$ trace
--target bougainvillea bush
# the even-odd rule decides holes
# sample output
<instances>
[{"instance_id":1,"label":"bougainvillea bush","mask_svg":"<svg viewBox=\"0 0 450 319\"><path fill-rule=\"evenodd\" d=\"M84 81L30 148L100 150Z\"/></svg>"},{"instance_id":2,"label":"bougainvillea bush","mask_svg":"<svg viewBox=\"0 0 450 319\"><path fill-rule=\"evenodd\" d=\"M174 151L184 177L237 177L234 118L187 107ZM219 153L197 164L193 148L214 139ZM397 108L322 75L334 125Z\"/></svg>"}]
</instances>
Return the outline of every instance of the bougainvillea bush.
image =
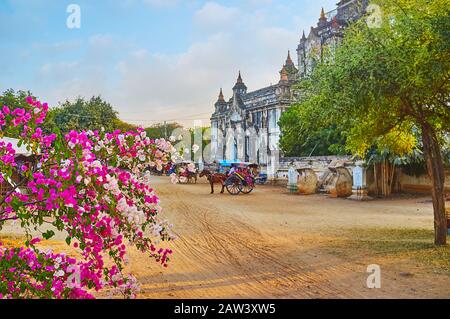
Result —
<instances>
[{"instance_id":1,"label":"bougainvillea bush","mask_svg":"<svg viewBox=\"0 0 450 319\"><path fill-rule=\"evenodd\" d=\"M0 115L0 182L8 182L12 188L0 197L0 232L6 221L21 225L27 238L26 247L6 247L0 244L0 298L93 298L94 292L105 289L119 293L126 297L134 297L139 286L132 275L123 273L127 258L127 247L134 247L166 267L171 250L163 242L173 239L168 222L159 219L158 214L161 210L158 197L150 186L146 169L152 167L160 169L169 162L175 149L167 140L150 140L142 129L128 133L96 131L80 132L73 131L64 136L57 133L45 136L40 127L48 110L48 105L28 97L26 107L2 106ZM67 245L79 252L78 260L67 255L38 249L39 243L56 235L64 235ZM27 149L30 161L18 160L14 145L3 137L18 137L18 146ZM42 235L35 238L36 230L41 231Z\"/></svg>"}]
</instances>

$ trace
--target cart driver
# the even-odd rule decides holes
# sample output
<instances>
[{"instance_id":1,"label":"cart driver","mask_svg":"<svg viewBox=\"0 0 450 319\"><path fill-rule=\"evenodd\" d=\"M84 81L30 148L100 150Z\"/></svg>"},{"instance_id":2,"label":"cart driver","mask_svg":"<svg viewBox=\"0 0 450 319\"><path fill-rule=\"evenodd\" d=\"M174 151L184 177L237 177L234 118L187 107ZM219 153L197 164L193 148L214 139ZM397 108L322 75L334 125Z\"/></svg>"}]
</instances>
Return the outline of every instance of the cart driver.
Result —
<instances>
[{"instance_id":1,"label":"cart driver","mask_svg":"<svg viewBox=\"0 0 450 319\"><path fill-rule=\"evenodd\" d=\"M235 164L232 164L230 170L229 170L227 175L229 176L235 173L236 173L237 169Z\"/></svg>"}]
</instances>

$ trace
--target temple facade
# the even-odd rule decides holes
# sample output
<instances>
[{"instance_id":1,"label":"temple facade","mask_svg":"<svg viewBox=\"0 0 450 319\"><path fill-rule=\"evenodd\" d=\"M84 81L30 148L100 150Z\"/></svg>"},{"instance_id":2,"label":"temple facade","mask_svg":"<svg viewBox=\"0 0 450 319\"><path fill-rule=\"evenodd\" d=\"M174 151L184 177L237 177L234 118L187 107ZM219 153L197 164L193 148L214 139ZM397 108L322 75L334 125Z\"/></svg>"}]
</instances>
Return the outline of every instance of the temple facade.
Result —
<instances>
[{"instance_id":1,"label":"temple facade","mask_svg":"<svg viewBox=\"0 0 450 319\"><path fill-rule=\"evenodd\" d=\"M343 37L343 31L350 23L359 19L364 15L369 4L369 0L342 0L337 3L337 8L326 13L323 8L316 26L312 26L307 37L304 31L297 49L298 65L300 78L308 76L311 72L316 64L321 61L324 57L325 50L334 51L341 41Z\"/></svg>"},{"instance_id":2,"label":"temple facade","mask_svg":"<svg viewBox=\"0 0 450 319\"><path fill-rule=\"evenodd\" d=\"M214 106L215 110L211 118L212 141L211 148L214 160L232 160L250 162L256 162L263 165L268 164L268 158L277 154L280 135L280 130L278 124L281 114L290 106L293 96L291 88L298 78L298 71L289 54L280 72L280 79L278 83L249 93L240 73L234 86L232 96L227 102L221 90L217 101Z\"/></svg>"},{"instance_id":3,"label":"temple facade","mask_svg":"<svg viewBox=\"0 0 450 319\"><path fill-rule=\"evenodd\" d=\"M214 105L214 112L211 117L211 148L212 160L220 161L224 159L234 161L255 162L273 171L280 155L279 143L280 137L280 128L278 124L281 114L286 111L300 92L296 92L292 85L310 74L314 67L324 56L325 49L332 50L338 46L343 36L343 30L353 21L360 18L364 13L369 0L341 0L337 5L336 9L327 13L322 9L317 25L311 28L307 37L303 31L297 50L297 67L293 61L289 52L286 60L280 71L279 83L249 92L240 72L233 88L232 97L227 101L221 88L218 99Z\"/></svg>"}]
</instances>

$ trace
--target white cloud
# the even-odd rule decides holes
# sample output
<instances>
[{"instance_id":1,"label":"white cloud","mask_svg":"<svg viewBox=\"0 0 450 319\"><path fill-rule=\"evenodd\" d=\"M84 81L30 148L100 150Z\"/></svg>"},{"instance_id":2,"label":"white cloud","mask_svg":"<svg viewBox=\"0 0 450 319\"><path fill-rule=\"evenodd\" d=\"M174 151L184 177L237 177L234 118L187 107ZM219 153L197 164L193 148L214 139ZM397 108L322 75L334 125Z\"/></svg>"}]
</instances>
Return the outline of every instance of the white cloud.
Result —
<instances>
[{"instance_id":1,"label":"white cloud","mask_svg":"<svg viewBox=\"0 0 450 319\"><path fill-rule=\"evenodd\" d=\"M98 34L94 35L89 38L89 42L91 46L98 47L108 46L112 44L113 42L113 38L111 35L107 34Z\"/></svg>"},{"instance_id":2,"label":"white cloud","mask_svg":"<svg viewBox=\"0 0 450 319\"><path fill-rule=\"evenodd\" d=\"M295 49L300 36L300 30L277 27L272 20L274 13L263 7L252 11L243 10L233 7L228 7L212 2L208 2L197 10L193 17L196 34L191 44L184 52L174 53L158 53L107 34L92 36L87 42L89 46L80 61L56 64L48 63L41 68L40 77L44 78L45 84L53 83L52 90L44 94L51 104L80 95L87 97L100 94L119 110L122 119L137 124L148 125L157 120L177 120L186 124L193 124L187 119L200 118L208 124L207 120L212 112L220 88L222 87L227 98L231 98L231 89L235 82L238 70L242 71L243 79L251 91L278 82L280 69L286 58L287 50L291 49L292 57L295 61ZM178 1L144 0L151 5L176 5ZM125 57L122 52L128 52Z\"/></svg>"},{"instance_id":3,"label":"white cloud","mask_svg":"<svg viewBox=\"0 0 450 319\"><path fill-rule=\"evenodd\" d=\"M237 24L241 24L240 18L241 20L243 17L239 9L234 7L227 7L214 2L207 2L204 6L195 13L194 18L194 23L199 26L205 30L214 31L226 29L230 29Z\"/></svg>"},{"instance_id":4,"label":"white cloud","mask_svg":"<svg viewBox=\"0 0 450 319\"><path fill-rule=\"evenodd\" d=\"M285 60L288 48L295 46L298 35L294 32L280 28L265 28L257 29L249 28L244 32L238 34L234 33L220 32L212 35L205 41L192 44L186 52L179 54L150 54L145 51L132 52L127 60L121 62L118 67L121 73L121 80L111 97L119 108L124 119L129 120L149 119L154 120L176 120L189 124L193 123L189 120L193 115L206 121L212 112L220 88L223 87L226 97L231 97L231 89L235 82L239 68L250 91L275 83L279 80L279 72ZM134 123L143 124L139 121Z\"/></svg>"}]
</instances>

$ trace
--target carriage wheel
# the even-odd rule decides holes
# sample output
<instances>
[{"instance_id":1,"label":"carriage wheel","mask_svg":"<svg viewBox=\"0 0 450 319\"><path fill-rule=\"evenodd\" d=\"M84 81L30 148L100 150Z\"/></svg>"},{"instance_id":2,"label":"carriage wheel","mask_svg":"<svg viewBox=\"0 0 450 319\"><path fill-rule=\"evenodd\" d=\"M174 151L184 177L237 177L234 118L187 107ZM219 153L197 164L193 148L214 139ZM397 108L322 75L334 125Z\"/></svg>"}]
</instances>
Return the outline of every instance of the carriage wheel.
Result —
<instances>
[{"instance_id":1,"label":"carriage wheel","mask_svg":"<svg viewBox=\"0 0 450 319\"><path fill-rule=\"evenodd\" d=\"M249 177L247 177L245 181L243 181L242 185L241 192L245 194L249 194L253 191L254 187L254 182L255 182L253 178Z\"/></svg>"},{"instance_id":2,"label":"carriage wheel","mask_svg":"<svg viewBox=\"0 0 450 319\"><path fill-rule=\"evenodd\" d=\"M226 187L229 194L234 195L238 195L241 191L243 184L242 186L242 181L237 177L235 176L231 176L233 177L228 178L225 183L226 183Z\"/></svg>"},{"instance_id":3,"label":"carriage wheel","mask_svg":"<svg viewBox=\"0 0 450 319\"><path fill-rule=\"evenodd\" d=\"M243 184L242 187L241 192L244 194L250 194L253 190L253 186L246 184L248 185Z\"/></svg>"}]
</instances>

